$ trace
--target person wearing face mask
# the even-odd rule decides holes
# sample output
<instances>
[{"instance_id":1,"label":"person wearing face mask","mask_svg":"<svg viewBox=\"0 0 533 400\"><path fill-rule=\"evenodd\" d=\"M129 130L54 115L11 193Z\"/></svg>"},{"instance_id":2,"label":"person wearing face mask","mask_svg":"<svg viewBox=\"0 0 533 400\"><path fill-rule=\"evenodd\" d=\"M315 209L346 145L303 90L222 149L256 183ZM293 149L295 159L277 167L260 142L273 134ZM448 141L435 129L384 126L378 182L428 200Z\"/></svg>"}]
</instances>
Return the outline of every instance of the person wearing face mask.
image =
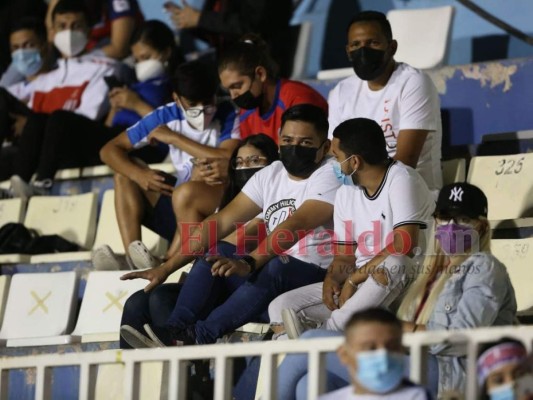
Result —
<instances>
[{"instance_id":1,"label":"person wearing face mask","mask_svg":"<svg viewBox=\"0 0 533 400\"><path fill-rule=\"evenodd\" d=\"M330 130L329 134L331 138L334 129L342 122L351 118L362 117L375 120L381 127L387 144L387 150L390 157L418 170L431 190L436 194L442 185L442 174L440 166L442 129L439 98L435 87L426 74L404 63L398 63L393 58L399 44L393 39L390 24L385 15L375 11L365 11L355 15L348 27L346 51L354 69L355 75L339 82L330 93L328 98ZM399 45L409 46L408 42Z\"/></svg>"},{"instance_id":2,"label":"person wearing face mask","mask_svg":"<svg viewBox=\"0 0 533 400\"><path fill-rule=\"evenodd\" d=\"M135 124L108 142L100 151L101 160L115 171L115 204L122 241L127 252L127 260L130 266L141 269L158 266L160 261L151 255L142 242L140 229L142 223L171 242L176 232L176 219L173 214L171 197L174 187L190 180L194 173L191 158L198 157L220 157L229 159L240 140L238 116L230 103L225 101L215 105L215 94L218 83L217 75L208 65L197 61L178 65L172 80L174 102L158 108ZM156 145L168 148L172 162L176 170L175 180L167 176L163 172L150 169L147 165L141 164L131 157L131 151L149 146ZM93 263L97 269L120 269L120 262L108 246L104 245L93 253ZM225 187L219 184L221 194Z\"/></svg>"},{"instance_id":3,"label":"person wearing face mask","mask_svg":"<svg viewBox=\"0 0 533 400\"><path fill-rule=\"evenodd\" d=\"M489 326L512 325L514 321L517 307L514 291L505 266L490 253L490 226L487 219L488 205L486 195L477 187L467 183L454 183L443 187L440 191L434 215L435 221L435 239L428 244L434 244L435 250L429 249L423 263L424 273L420 273L405 295L398 311L398 317L404 321L404 331L409 332L427 330L457 330ZM438 365L438 379L439 393L450 391L464 391L466 383L466 357L465 350L448 344L430 346L430 354L437 357Z\"/></svg>"},{"instance_id":4,"label":"person wearing face mask","mask_svg":"<svg viewBox=\"0 0 533 400\"><path fill-rule=\"evenodd\" d=\"M420 175L410 167L389 158L381 129L375 121L364 118L355 118L343 122L333 132L332 153L336 158L333 168L337 179L342 185L336 193L334 212L334 257L324 281L283 294L269 305L269 316L274 331L278 333L286 332L291 339L297 338L305 329L319 325L328 330L342 331L347 321L354 312L370 307L388 307L394 310L416 273L414 260L415 250L424 247L420 232L425 229L430 220L434 205L432 195Z\"/></svg>"},{"instance_id":5,"label":"person wearing face mask","mask_svg":"<svg viewBox=\"0 0 533 400\"><path fill-rule=\"evenodd\" d=\"M233 102L240 108L241 128L241 134L243 138L258 132L262 132L274 139L278 143L282 115L285 110L295 105L304 103L316 105L327 113L328 105L324 98L312 88L302 83L278 78L276 64L271 58L265 43L261 38L253 34L247 34L225 52L218 61L218 70L222 86L228 91Z\"/></svg>"},{"instance_id":6,"label":"person wearing face mask","mask_svg":"<svg viewBox=\"0 0 533 400\"><path fill-rule=\"evenodd\" d=\"M132 39L132 51L137 59L136 69L140 78L138 82L129 87L125 86L113 87L109 93L109 101L111 109L104 122L70 111L55 111L47 119L41 130L44 129L40 148L26 146L21 149L21 171L15 171L16 177L12 178L13 191L16 196L25 198L36 195L49 193L56 171L61 168L82 167L101 164L98 153L102 146L125 129L134 124L157 107L170 101L172 91L168 75L181 60L172 31L160 21L147 21L135 33ZM160 162L165 156L164 149L150 147L135 154L146 162ZM35 171L36 180L30 184L29 179ZM32 133L36 135L42 131L31 131L25 135ZM31 158L38 162L27 161Z\"/></svg>"},{"instance_id":7,"label":"person wearing face mask","mask_svg":"<svg viewBox=\"0 0 533 400\"><path fill-rule=\"evenodd\" d=\"M510 338L504 338L498 341L486 344L482 347L477 362L478 379L480 391L480 398L483 400L529 400L533 399L533 372L530 364L531 360L527 356L527 351L523 343Z\"/></svg>"},{"instance_id":8,"label":"person wearing face mask","mask_svg":"<svg viewBox=\"0 0 533 400\"><path fill-rule=\"evenodd\" d=\"M230 165L232 166L229 175L230 181L219 208L224 207L237 195L248 180L257 172L278 159L278 148L272 139L263 134L257 134L249 137L241 142L232 155ZM132 328L131 332L143 332L145 324L163 327L173 308L182 284L164 284L149 292L141 290L130 296L124 305L121 326L128 326ZM175 214L180 216L181 223L202 222L196 218L204 212L196 203L201 202L203 196L199 195L195 203L190 205L192 209L190 219L185 219L189 216L182 213L181 209L175 210ZM259 216L246 224L247 234L252 235L262 220ZM237 245L239 238L235 232L225 238L224 241ZM121 336L120 341L120 348L132 348L130 344ZM147 345L156 346L151 342L146 342ZM186 186L191 182L187 182L181 186Z\"/></svg>"},{"instance_id":9,"label":"person wearing face mask","mask_svg":"<svg viewBox=\"0 0 533 400\"><path fill-rule=\"evenodd\" d=\"M213 343L224 334L262 316L270 301L282 292L323 280L331 256L322 251L332 241L326 230L332 223L334 195L339 186L326 155L329 149L327 116L318 106L302 104L288 109L283 116L280 137L280 161L276 161L254 174L241 191L228 205L199 224L195 224L187 230L188 235L183 237L179 248L169 260L153 269L125 274L122 279L147 279L149 283L144 290L149 291L165 281L170 274L196 258L196 261L181 290L172 312L164 327L145 326L145 332L152 331L154 335L172 339L163 342L168 345L178 341L187 344L202 344ZM253 251L221 241L240 224L245 224L262 212L267 237L247 236L247 242L253 246ZM144 333L136 331L133 336L143 338ZM127 329L130 339L133 331ZM197 257L205 252L205 257Z\"/></svg>"}]
</instances>

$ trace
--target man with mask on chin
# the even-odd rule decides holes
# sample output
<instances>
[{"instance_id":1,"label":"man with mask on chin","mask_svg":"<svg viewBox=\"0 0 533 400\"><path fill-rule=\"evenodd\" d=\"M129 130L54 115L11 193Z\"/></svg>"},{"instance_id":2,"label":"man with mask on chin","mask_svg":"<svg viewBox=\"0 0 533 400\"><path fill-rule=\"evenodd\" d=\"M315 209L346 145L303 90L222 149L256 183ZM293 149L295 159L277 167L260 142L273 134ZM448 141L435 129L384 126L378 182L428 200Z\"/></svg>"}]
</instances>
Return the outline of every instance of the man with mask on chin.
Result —
<instances>
[{"instance_id":1,"label":"man with mask on chin","mask_svg":"<svg viewBox=\"0 0 533 400\"><path fill-rule=\"evenodd\" d=\"M235 198L224 208L201 223L188 228L189 235L183 234L179 250L166 262L154 269L126 274L121 279L143 278L150 281L144 291L149 291L165 281L168 276L198 256L207 255L197 259L182 288L173 311L164 326L145 326L145 332L149 335L153 332L167 345L179 341L188 344L202 344L213 343L223 335L247 323L260 318L273 298L285 291L324 280L326 267L331 259L331 252L328 252L331 236L327 229L332 223L334 196L340 184L335 178L331 164L326 158L330 144L327 138L328 122L323 110L315 105L301 104L290 108L283 114L280 136L280 161L276 161L254 174ZM256 249L247 254L243 248L219 241L233 231L238 223L244 224L262 212L268 237L258 243L257 236L248 236L246 242L254 244ZM122 336L134 347L149 342L142 332L123 327Z\"/></svg>"},{"instance_id":2,"label":"man with mask on chin","mask_svg":"<svg viewBox=\"0 0 533 400\"><path fill-rule=\"evenodd\" d=\"M342 122L348 119L361 117L373 119L380 125L386 140L389 156L414 168L421 174L430 189L436 194L442 185L442 176L440 163L442 128L440 114L440 103L436 89L428 76L424 73L404 63L398 63L394 59L398 44L393 38L390 24L385 15L375 11L365 11L356 15L348 25L346 51L356 74L339 82L331 92L328 99L329 107L330 139L335 128ZM399 45L409 46L408 42Z\"/></svg>"}]
</instances>

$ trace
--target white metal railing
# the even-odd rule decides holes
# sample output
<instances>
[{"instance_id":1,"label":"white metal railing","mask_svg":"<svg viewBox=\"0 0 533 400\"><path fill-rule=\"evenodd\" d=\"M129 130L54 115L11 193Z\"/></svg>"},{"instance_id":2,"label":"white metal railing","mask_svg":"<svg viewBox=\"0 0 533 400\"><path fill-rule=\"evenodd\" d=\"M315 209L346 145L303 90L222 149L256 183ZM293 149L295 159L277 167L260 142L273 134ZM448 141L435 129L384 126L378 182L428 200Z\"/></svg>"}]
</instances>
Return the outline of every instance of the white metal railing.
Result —
<instances>
[{"instance_id":1,"label":"white metal railing","mask_svg":"<svg viewBox=\"0 0 533 400\"><path fill-rule=\"evenodd\" d=\"M139 380L134 378L142 362L158 361L164 362L168 386L167 391L169 399L186 399L186 363L190 360L215 359L215 400L231 399L231 390L232 358L261 355L264 373L263 378L264 386L263 399L275 399L277 372L277 356L286 353L307 353L309 357L308 397L314 400L324 389L324 375L325 353L335 350L342 341L342 337L333 338L287 341L254 342L235 344L224 344L155 349L123 350L61 354L48 354L0 359L0 398L7 398L8 388L7 372L14 369L36 369L35 386L36 399L50 398L47 392L51 386L51 368L68 366L79 367L80 372L79 389L79 399L84 400L93 396L96 380L95 366L108 364L121 364L125 367L124 390L124 399L132 399L138 391ZM459 345L464 344L467 357L467 369L468 381L465 399L476 399L476 359L479 344L508 336L521 340L530 351L533 340L533 326L509 326L458 331L422 332L404 335L404 344L410 350L411 378L417 382L424 382L424 359L425 349L432 344L447 343Z\"/></svg>"}]
</instances>

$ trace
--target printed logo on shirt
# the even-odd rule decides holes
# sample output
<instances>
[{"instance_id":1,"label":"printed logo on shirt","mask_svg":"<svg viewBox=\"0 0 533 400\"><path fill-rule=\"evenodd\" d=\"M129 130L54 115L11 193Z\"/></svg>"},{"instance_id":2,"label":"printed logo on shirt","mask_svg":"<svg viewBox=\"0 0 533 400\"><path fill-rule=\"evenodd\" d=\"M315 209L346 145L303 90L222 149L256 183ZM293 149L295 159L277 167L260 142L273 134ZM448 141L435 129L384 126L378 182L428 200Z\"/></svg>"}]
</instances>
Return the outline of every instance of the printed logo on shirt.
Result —
<instances>
[{"instance_id":1,"label":"printed logo on shirt","mask_svg":"<svg viewBox=\"0 0 533 400\"><path fill-rule=\"evenodd\" d=\"M264 217L267 230L268 233L272 232L277 226L283 222L293 214L296 209L295 204L295 199L283 199L269 206L264 214Z\"/></svg>"},{"instance_id":2,"label":"printed logo on shirt","mask_svg":"<svg viewBox=\"0 0 533 400\"><path fill-rule=\"evenodd\" d=\"M384 101L383 111L384 115L381 121L381 127L384 133L386 144L389 149L395 149L397 145L397 135L394 131L392 121L390 118L389 113L390 110L388 104L391 100L389 99Z\"/></svg>"},{"instance_id":3,"label":"printed logo on shirt","mask_svg":"<svg viewBox=\"0 0 533 400\"><path fill-rule=\"evenodd\" d=\"M125 0L113 0L112 5L113 3L113 10L117 13L128 11L130 8L129 1Z\"/></svg>"}]
</instances>

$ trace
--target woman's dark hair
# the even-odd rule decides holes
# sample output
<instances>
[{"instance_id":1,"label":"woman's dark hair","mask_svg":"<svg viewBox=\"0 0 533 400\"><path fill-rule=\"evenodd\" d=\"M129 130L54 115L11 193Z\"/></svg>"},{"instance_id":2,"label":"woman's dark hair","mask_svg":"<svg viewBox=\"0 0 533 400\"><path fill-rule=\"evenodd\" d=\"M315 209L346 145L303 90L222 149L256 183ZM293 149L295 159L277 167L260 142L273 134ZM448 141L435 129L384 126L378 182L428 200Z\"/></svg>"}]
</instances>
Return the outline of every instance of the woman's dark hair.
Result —
<instances>
[{"instance_id":1,"label":"woman's dark hair","mask_svg":"<svg viewBox=\"0 0 533 400\"><path fill-rule=\"evenodd\" d=\"M169 48L171 52L166 69L169 74L174 73L176 67L184 61L184 59L180 49L176 44L174 33L172 31L166 24L158 20L148 20L136 29L130 41L130 45L140 42L149 46L160 52L164 52Z\"/></svg>"},{"instance_id":2,"label":"woman's dark hair","mask_svg":"<svg viewBox=\"0 0 533 400\"><path fill-rule=\"evenodd\" d=\"M242 141L240 143L231 155L229 170L228 171L229 185L225 192L219 208L221 209L226 206L240 192L240 188L237 187L235 183L235 171L233 167L237 157L239 149L248 145L252 146L259 150L267 159L267 165L279 159L279 153L278 146L273 139L263 133L259 133L254 135L249 136Z\"/></svg>"},{"instance_id":3,"label":"woman's dark hair","mask_svg":"<svg viewBox=\"0 0 533 400\"><path fill-rule=\"evenodd\" d=\"M260 66L264 67L267 72L268 79L277 79L279 69L275 61L271 58L268 46L264 40L259 35L248 33L223 53L218 62L218 69L219 73L227 69L237 70L242 75L254 77L256 68Z\"/></svg>"}]
</instances>

